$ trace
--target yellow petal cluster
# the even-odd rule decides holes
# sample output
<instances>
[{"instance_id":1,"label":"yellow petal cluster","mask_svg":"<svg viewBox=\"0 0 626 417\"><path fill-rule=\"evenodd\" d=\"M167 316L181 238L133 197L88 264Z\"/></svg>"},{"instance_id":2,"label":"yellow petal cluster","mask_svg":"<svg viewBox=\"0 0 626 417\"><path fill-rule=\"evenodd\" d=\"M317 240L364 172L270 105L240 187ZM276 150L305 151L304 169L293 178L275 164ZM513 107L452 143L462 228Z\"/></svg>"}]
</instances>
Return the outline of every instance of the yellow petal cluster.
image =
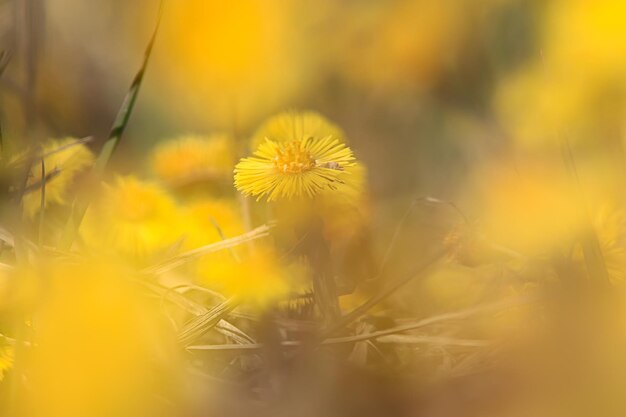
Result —
<instances>
[{"instance_id":1,"label":"yellow petal cluster","mask_svg":"<svg viewBox=\"0 0 626 417\"><path fill-rule=\"evenodd\" d=\"M346 168L353 166L354 157L351 150L333 136L327 136L322 138L308 137L304 139L285 142L276 142L269 139L258 148L253 157L244 158L235 166L235 185L243 194L256 196L258 201L265 197L269 201L286 198L287 199L306 197L311 198L325 190L334 189L340 184L344 183L343 178L347 176Z\"/></svg>"},{"instance_id":2,"label":"yellow petal cluster","mask_svg":"<svg viewBox=\"0 0 626 417\"><path fill-rule=\"evenodd\" d=\"M142 259L173 244L182 236L178 224L178 213L176 204L170 196L157 184L143 181L133 176L120 177L116 178L113 184L103 184L102 192L94 203L88 209L80 229L82 238L87 246L110 252L117 253L137 259Z\"/></svg>"},{"instance_id":3,"label":"yellow petal cluster","mask_svg":"<svg viewBox=\"0 0 626 417\"><path fill-rule=\"evenodd\" d=\"M151 159L152 168L158 179L170 186L182 186L200 182L212 182L222 180L230 176L235 159L232 139L226 135L217 134L209 136L202 136L196 135L186 136L164 142L156 147L152 152Z\"/></svg>"}]
</instances>

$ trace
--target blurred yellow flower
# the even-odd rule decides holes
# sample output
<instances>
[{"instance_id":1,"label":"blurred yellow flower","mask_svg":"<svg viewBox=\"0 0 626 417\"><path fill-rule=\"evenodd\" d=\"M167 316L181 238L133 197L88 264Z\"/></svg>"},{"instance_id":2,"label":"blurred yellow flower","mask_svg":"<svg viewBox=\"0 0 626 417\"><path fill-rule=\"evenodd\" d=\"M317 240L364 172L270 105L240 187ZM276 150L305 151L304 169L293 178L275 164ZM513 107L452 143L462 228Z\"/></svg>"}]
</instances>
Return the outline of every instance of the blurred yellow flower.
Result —
<instances>
[{"instance_id":1,"label":"blurred yellow flower","mask_svg":"<svg viewBox=\"0 0 626 417\"><path fill-rule=\"evenodd\" d=\"M279 143L305 139L309 137L320 138L330 136L345 142L345 134L341 128L328 120L320 114L314 111L307 110L303 111L292 111L294 110L280 113L268 119L257 129L252 138L251 143L252 148L256 149L268 139Z\"/></svg>"},{"instance_id":2,"label":"blurred yellow flower","mask_svg":"<svg viewBox=\"0 0 626 417\"><path fill-rule=\"evenodd\" d=\"M544 17L540 48L541 52L534 61L517 73L503 81L495 96L495 108L504 127L517 143L525 147L533 147L557 144L566 136L571 142L586 142L595 143L610 140L611 133L623 128L623 115L626 108L626 93L623 76L626 69L626 57L623 52L626 48L626 4L619 0L559 0L548 3Z\"/></svg>"},{"instance_id":3,"label":"blurred yellow flower","mask_svg":"<svg viewBox=\"0 0 626 417\"><path fill-rule=\"evenodd\" d=\"M181 235L178 225L178 212L175 203L167 193L156 184L142 181L132 176L122 177L116 178L113 185L103 184L102 193L88 209L80 230L82 238L88 246L141 259L173 244Z\"/></svg>"},{"instance_id":4,"label":"blurred yellow flower","mask_svg":"<svg viewBox=\"0 0 626 417\"><path fill-rule=\"evenodd\" d=\"M564 173L552 167L528 166L513 168L502 165L488 170L479 191L481 210L481 222L487 241L528 255L549 251L562 244L568 245L580 232L585 224L584 212L580 207L581 202Z\"/></svg>"},{"instance_id":5,"label":"blurred yellow flower","mask_svg":"<svg viewBox=\"0 0 626 417\"><path fill-rule=\"evenodd\" d=\"M219 181L230 177L235 159L232 139L225 135L218 134L206 137L194 135L167 141L159 145L153 150L151 158L153 171L160 180L171 186L182 186L200 182L210 182Z\"/></svg>"},{"instance_id":6,"label":"blurred yellow flower","mask_svg":"<svg viewBox=\"0 0 626 417\"><path fill-rule=\"evenodd\" d=\"M245 126L289 100L303 87L310 73L311 49L306 47L307 39L297 6L294 2L278 0L251 0L231 2L227 1L188 0L171 2L164 13L158 42L155 48L153 68L157 70L156 76L161 82L160 101L167 103L167 111L175 113L178 120L185 120L199 123L209 121L222 127ZM178 100L178 105L170 105Z\"/></svg>"},{"instance_id":7,"label":"blurred yellow flower","mask_svg":"<svg viewBox=\"0 0 626 417\"><path fill-rule=\"evenodd\" d=\"M576 63L585 64L577 68L571 68L572 73L593 76L619 76L626 67L626 56L618 52L626 49L626 27L623 22L626 15L626 4L620 0L596 0L592 2L581 0L561 0L550 3L547 14L545 44L551 60L563 65Z\"/></svg>"},{"instance_id":8,"label":"blurred yellow flower","mask_svg":"<svg viewBox=\"0 0 626 417\"><path fill-rule=\"evenodd\" d=\"M322 204L331 205L335 206L339 204L347 204L352 205L362 203L366 188L367 178L367 168L360 161L355 161L353 164L345 167L346 175L342 178L342 182L336 184L335 189L327 189L321 193Z\"/></svg>"},{"instance_id":9,"label":"blurred yellow flower","mask_svg":"<svg viewBox=\"0 0 626 417\"><path fill-rule=\"evenodd\" d=\"M310 201L304 201L298 205L288 202L282 207L276 207L276 211L280 216L281 220L285 220L292 224L306 223L311 216L319 216L323 218L323 232L326 239L333 245L348 241L366 229L370 219L370 207L368 195L364 192L366 179L366 170L363 164L356 162L351 166L345 169L347 175L342 178L343 182L337 184L334 189L323 190L316 198L312 205Z\"/></svg>"},{"instance_id":10,"label":"blurred yellow flower","mask_svg":"<svg viewBox=\"0 0 626 417\"><path fill-rule=\"evenodd\" d=\"M259 307L263 307L280 300L288 295L293 289L292 281L288 275L288 269L283 265L275 252L266 246L255 246L241 256L236 257L219 254L225 256L208 256L200 259L198 265L198 273L202 283L224 293L227 296L234 296L246 303Z\"/></svg>"},{"instance_id":11,"label":"blurred yellow flower","mask_svg":"<svg viewBox=\"0 0 626 417\"><path fill-rule=\"evenodd\" d=\"M73 144L77 140L72 138L66 138L59 140L48 140L42 147L40 154L44 155L45 181L45 207L51 204L67 204L70 192L69 188L78 173L92 164L94 160L93 154L83 143ZM25 215L31 217L38 213L41 207L41 195L42 173L40 160L35 160L32 164L27 185L27 191L24 195L22 202ZM16 158L23 160L29 156L23 154Z\"/></svg>"},{"instance_id":12,"label":"blurred yellow flower","mask_svg":"<svg viewBox=\"0 0 626 417\"><path fill-rule=\"evenodd\" d=\"M107 260L82 259L77 263L49 262L37 269L46 282L46 293L38 310L36 344L25 352L23 366L28 375L29 387L24 396L25 415L59 417L112 416L128 417L152 415L156 412L151 400L157 391L168 385L164 366L174 366L176 360L173 335L169 333L156 303L151 303L133 282L138 278L128 270L117 266Z\"/></svg>"},{"instance_id":13,"label":"blurred yellow flower","mask_svg":"<svg viewBox=\"0 0 626 417\"><path fill-rule=\"evenodd\" d=\"M439 82L446 68L452 64L462 50L463 41L467 39L466 33L473 11L469 6L471 2L452 0L401 0L390 2L355 3L345 24L346 28L339 33L339 45L344 50L335 54L342 58L341 67L349 81L364 85L370 88L375 87L395 91L409 89L417 89L422 90L431 88Z\"/></svg>"},{"instance_id":14,"label":"blurred yellow flower","mask_svg":"<svg viewBox=\"0 0 626 417\"><path fill-rule=\"evenodd\" d=\"M515 141L521 146L530 148L548 145L558 146L568 133L575 131L577 134L586 129L590 114L584 114L585 106L589 102L590 84L575 82L562 74L547 74L544 68L538 66L531 70L521 72L511 77L500 86L495 98L496 111L505 128ZM578 135L574 137L568 134L567 139L577 139Z\"/></svg>"},{"instance_id":15,"label":"blurred yellow flower","mask_svg":"<svg viewBox=\"0 0 626 417\"><path fill-rule=\"evenodd\" d=\"M257 196L257 201L266 196L268 201L284 198L312 197L325 190L336 189L337 185L344 183L344 178L350 174L345 169L354 165L354 157L351 150L332 135L321 138L308 137L300 140L278 143L268 139L260 145L253 157L244 158L235 166L235 185L238 190L247 195Z\"/></svg>"},{"instance_id":16,"label":"blurred yellow flower","mask_svg":"<svg viewBox=\"0 0 626 417\"><path fill-rule=\"evenodd\" d=\"M191 249L212 243L241 234L245 231L241 217L234 202L227 200L220 200L205 199L191 203L182 209L181 214L183 225L184 240L183 247Z\"/></svg>"}]
</instances>

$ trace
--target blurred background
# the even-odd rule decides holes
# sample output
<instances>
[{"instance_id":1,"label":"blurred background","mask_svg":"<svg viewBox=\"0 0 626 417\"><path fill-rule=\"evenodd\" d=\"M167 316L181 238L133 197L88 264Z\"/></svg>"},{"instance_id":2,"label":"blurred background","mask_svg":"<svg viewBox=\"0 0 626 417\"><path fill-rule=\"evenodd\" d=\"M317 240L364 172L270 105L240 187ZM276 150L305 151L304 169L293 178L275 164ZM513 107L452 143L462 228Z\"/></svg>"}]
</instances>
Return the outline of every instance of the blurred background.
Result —
<instances>
[{"instance_id":1,"label":"blurred background","mask_svg":"<svg viewBox=\"0 0 626 417\"><path fill-rule=\"evenodd\" d=\"M158 142L184 135L226 134L236 139L239 156L249 155L248 141L262 121L283 110L311 108L343 128L347 142L367 168L371 223L368 231L376 263L385 263L385 277L405 273L414 266L415 257L444 242L455 241L454 263L437 268L437 272L394 296L395 319L405 314L424 316L466 307L510 293L524 294L539 281L552 283L572 274L556 267L583 262L583 251L574 241L587 232L594 234L612 285L626 276L624 210L624 146L626 123L626 3L621 0L245 0L165 0L162 7L160 27L135 110L113 161L114 172L142 174L150 170L140 162ZM95 137L90 146L96 153L106 139L114 119L141 61L159 15L159 1L0 0L0 93L2 134L8 144L30 143L49 137ZM592 410L624 411L616 393L626 385L623 358L593 351L603 360L572 374L574 380L600 378L606 389L579 408L550 404L534 415L567 415L575 409L585 416ZM486 410L476 405L476 414L462 414L466 399L494 396L505 399L509 389L519 394L513 402L542 396L507 385L494 392L499 382L480 378L466 385L452 385L427 393L422 415L485 415ZM561 393L555 376L571 368L565 363L590 356L586 346L557 364L559 347L540 344L548 353L530 361L546 385L567 398L588 388L578 385ZM380 375L361 389L382 393L380 407L391 407L404 392ZM622 318L611 324L620 329L598 335L588 329L567 335L581 338L610 336L603 347L621 346ZM478 230L498 246L487 249L465 241L469 230ZM498 335L526 334L517 317L498 328ZM524 368L515 349L497 376ZM416 361L411 369L424 370L436 366ZM529 408L520 407L506 415L528 415ZM451 391L460 403L447 403ZM349 382L361 375L341 374ZM387 259L390 240L395 244Z\"/></svg>"},{"instance_id":2,"label":"blurred background","mask_svg":"<svg viewBox=\"0 0 626 417\"><path fill-rule=\"evenodd\" d=\"M120 158L132 158L160 140L184 133L233 132L245 138L266 118L278 111L295 108L315 109L342 126L359 157L369 165L373 194L390 199L427 192L452 193L475 163L522 140L524 121L509 119L512 104L530 119L531 104L522 102L519 92L534 93L519 85L521 78L537 84L546 74L540 68L543 56L571 43L562 36L545 29L561 23L559 7L585 7L556 2L504 0L320 1L277 0L231 2L190 0L164 2L162 24L140 97ZM102 141L138 67L158 16L157 0L89 2L74 0L2 1L2 45L10 62L3 78L4 136L26 136L26 106L36 121L36 128L51 136L93 136ZM557 63L546 63L546 72L557 78ZM582 22L570 22L574 27L561 29L576 31ZM546 94L540 85L533 85L537 93ZM498 100L504 94L510 95L505 104Z\"/></svg>"}]
</instances>

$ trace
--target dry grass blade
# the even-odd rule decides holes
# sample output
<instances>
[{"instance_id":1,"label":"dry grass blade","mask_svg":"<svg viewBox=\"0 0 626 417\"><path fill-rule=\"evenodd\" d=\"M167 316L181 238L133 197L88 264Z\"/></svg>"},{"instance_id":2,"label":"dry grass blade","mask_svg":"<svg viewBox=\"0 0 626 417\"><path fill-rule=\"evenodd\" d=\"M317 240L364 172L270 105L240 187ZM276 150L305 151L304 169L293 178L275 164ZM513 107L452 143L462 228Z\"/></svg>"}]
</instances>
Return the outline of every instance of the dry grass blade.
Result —
<instances>
[{"instance_id":1,"label":"dry grass blade","mask_svg":"<svg viewBox=\"0 0 626 417\"><path fill-rule=\"evenodd\" d=\"M393 335L397 335L407 331L413 330L448 321L466 319L475 315L491 313L531 302L529 298L519 298L512 300L479 305L470 308L434 316L386 329L372 332L368 332L352 336L329 338L324 340L320 345L329 345L351 343L374 339L378 340ZM410 339L405 339L404 344L411 340L411 343L444 344L463 346L484 346L488 343L482 340L458 339L435 336L410 336ZM255 350L263 348L263 344L233 345L203 345L187 346L188 350L208 351L247 350ZM299 341L283 341L280 346L287 347L297 347L303 344ZM402 343L397 339L382 339L388 343Z\"/></svg>"},{"instance_id":2,"label":"dry grass blade","mask_svg":"<svg viewBox=\"0 0 626 417\"><path fill-rule=\"evenodd\" d=\"M411 335L395 334L379 337L375 341L382 343L403 344L407 345L416 344L427 344L447 346L478 347L485 347L490 345L490 342L486 340L468 339L463 339L440 336L429 336L419 335L421 336Z\"/></svg>"},{"instance_id":3,"label":"dry grass blade","mask_svg":"<svg viewBox=\"0 0 626 417\"><path fill-rule=\"evenodd\" d=\"M38 232L39 246L41 247L43 240L44 227L45 215L45 209L46 187L46 176L45 161L42 157L41 162L41 176L42 180L41 187L40 208L39 219L39 228Z\"/></svg>"},{"instance_id":4,"label":"dry grass blade","mask_svg":"<svg viewBox=\"0 0 626 417\"><path fill-rule=\"evenodd\" d=\"M186 346L196 340L217 325L220 320L236 307L237 303L234 299L229 299L213 308L206 313L196 317L186 324L178 336L179 343Z\"/></svg>"},{"instance_id":5,"label":"dry grass blade","mask_svg":"<svg viewBox=\"0 0 626 417\"><path fill-rule=\"evenodd\" d=\"M268 236L273 224L268 223L241 235L207 245L194 249L173 257L156 265L144 269L143 272L149 274L161 274L171 270L204 255L233 247L243 243Z\"/></svg>"},{"instance_id":6,"label":"dry grass blade","mask_svg":"<svg viewBox=\"0 0 626 417\"><path fill-rule=\"evenodd\" d=\"M13 247L15 243L15 240L12 234L5 228L1 226L0 227L0 241L10 247Z\"/></svg>"},{"instance_id":7,"label":"dry grass blade","mask_svg":"<svg viewBox=\"0 0 626 417\"><path fill-rule=\"evenodd\" d=\"M151 291L160 296L165 300L171 302L182 309L195 316L200 316L208 313L210 311L205 306L194 301L177 292L153 283L142 280L138 280L137 282ZM226 320L222 318L215 327L217 331L233 340L237 343L244 344L255 343L254 339L248 335L243 331Z\"/></svg>"},{"instance_id":8,"label":"dry grass blade","mask_svg":"<svg viewBox=\"0 0 626 417\"><path fill-rule=\"evenodd\" d=\"M407 276L390 284L386 289L373 296L364 303L342 317L329 327L323 334L326 338L360 317L376 305L391 295L400 288L418 276L422 275L440 259L444 256L448 249L444 248L440 248L425 261L421 263ZM466 220L464 215L453 203L427 196L415 198L407 209L397 224L393 235L382 261L381 266L376 278L382 276L406 222L419 202L424 202L434 204L445 204L450 206L455 210Z\"/></svg>"},{"instance_id":9,"label":"dry grass blade","mask_svg":"<svg viewBox=\"0 0 626 417\"><path fill-rule=\"evenodd\" d=\"M362 340L375 339L383 336L401 333L412 330L428 326L442 322L454 320L461 320L475 315L496 312L508 308L528 303L531 301L527 298L516 299L480 305L466 309L434 316L419 320L415 322L405 324L387 329L365 334L353 336L341 337L327 339L322 343L340 343L353 342Z\"/></svg>"},{"instance_id":10,"label":"dry grass blade","mask_svg":"<svg viewBox=\"0 0 626 417\"><path fill-rule=\"evenodd\" d=\"M44 183L50 181L61 173L61 170L56 166L54 169L48 172L43 176L41 180L31 184L23 188L22 192L22 196L40 189L43 187Z\"/></svg>"},{"instance_id":11,"label":"dry grass blade","mask_svg":"<svg viewBox=\"0 0 626 417\"><path fill-rule=\"evenodd\" d=\"M325 336L329 336L360 317L376 305L391 295L400 288L417 277L425 273L438 261L444 256L447 251L445 248L440 248L425 261L421 263L409 274L393 283L369 299L364 303L339 319L322 334Z\"/></svg>"}]
</instances>

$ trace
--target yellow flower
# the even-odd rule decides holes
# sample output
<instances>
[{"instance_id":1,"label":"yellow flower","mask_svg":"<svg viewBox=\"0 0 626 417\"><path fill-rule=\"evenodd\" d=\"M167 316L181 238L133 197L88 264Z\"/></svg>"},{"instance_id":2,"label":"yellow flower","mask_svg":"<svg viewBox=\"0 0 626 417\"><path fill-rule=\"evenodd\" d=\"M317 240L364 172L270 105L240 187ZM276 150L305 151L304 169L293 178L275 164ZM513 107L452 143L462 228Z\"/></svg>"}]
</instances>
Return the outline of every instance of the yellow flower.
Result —
<instances>
[{"instance_id":1,"label":"yellow flower","mask_svg":"<svg viewBox=\"0 0 626 417\"><path fill-rule=\"evenodd\" d=\"M209 137L195 136L188 136L165 142L156 147L152 154L152 167L158 178L170 186L181 186L199 182L215 181L226 178L230 175L235 158L232 139L225 135L214 135Z\"/></svg>"},{"instance_id":2,"label":"yellow flower","mask_svg":"<svg viewBox=\"0 0 626 417\"><path fill-rule=\"evenodd\" d=\"M77 173L91 165L94 159L92 152L83 144L71 145L77 139L69 138L58 140L48 140L43 146L40 152L44 155L45 180L45 207L52 203L61 204L66 204L70 186L75 178ZM27 217L31 217L38 213L41 207L41 189L42 179L41 160L35 160L32 165L27 184L27 191L23 197L22 203L24 212ZM28 158L22 155L17 158Z\"/></svg>"},{"instance_id":3,"label":"yellow flower","mask_svg":"<svg viewBox=\"0 0 626 417\"><path fill-rule=\"evenodd\" d=\"M24 352L22 365L29 375L29 388L23 397L24 416L42 415L53 417L113 416L137 416L137 410L146 410L146 415L154 414L145 408L146 401L166 381L148 382L164 369L165 360L174 365L177 356L173 343L173 336L166 326L158 302L152 302L134 282L139 277L130 270L107 260L86 258L67 263L54 260L36 265L35 271L46 284L46 291L38 307L36 344Z\"/></svg>"},{"instance_id":4,"label":"yellow flower","mask_svg":"<svg viewBox=\"0 0 626 417\"><path fill-rule=\"evenodd\" d=\"M279 143L267 139L258 149L253 157L243 158L235 168L235 187L246 195L257 196L257 201L266 196L268 201L284 198L312 197L325 190L336 189L337 185L344 183L344 178L349 174L345 169L354 165L354 157L351 150L338 140L329 135L321 139L310 137L305 139Z\"/></svg>"},{"instance_id":5,"label":"yellow flower","mask_svg":"<svg viewBox=\"0 0 626 417\"><path fill-rule=\"evenodd\" d=\"M338 193L333 193L333 197L342 196L348 201L354 201L363 196L366 186L368 173L366 166L357 161L352 165L345 168L347 175L346 175L343 182L337 185Z\"/></svg>"},{"instance_id":6,"label":"yellow flower","mask_svg":"<svg viewBox=\"0 0 626 417\"><path fill-rule=\"evenodd\" d=\"M87 245L139 258L149 255L160 249L164 249L173 244L180 236L180 231L177 225L177 209L173 200L157 185L141 181L133 176L118 177L113 185L104 184L103 194L89 207L81 228L81 235Z\"/></svg>"},{"instance_id":7,"label":"yellow flower","mask_svg":"<svg viewBox=\"0 0 626 417\"><path fill-rule=\"evenodd\" d=\"M330 135L341 142L345 142L345 134L341 128L315 111L305 110L307 111L289 111L283 112L269 119L259 127L251 139L251 143L254 148L258 148L268 140L281 144L285 144L295 141L301 141L311 138L324 138ZM332 188L328 188L320 194L326 195L333 200L338 198L346 201L353 202L363 194L366 174L366 168L358 162L344 166L346 175L341 176L342 181L334 184Z\"/></svg>"},{"instance_id":8,"label":"yellow flower","mask_svg":"<svg viewBox=\"0 0 626 417\"><path fill-rule=\"evenodd\" d=\"M309 137L320 138L325 137L330 135L344 142L345 135L341 128L328 120L318 113L313 111L287 111L270 118L258 128L252 138L251 142L252 148L257 148L264 143L266 138L279 143L305 139Z\"/></svg>"},{"instance_id":9,"label":"yellow flower","mask_svg":"<svg viewBox=\"0 0 626 417\"><path fill-rule=\"evenodd\" d=\"M622 52L626 47L626 26L623 19L626 14L626 3L620 0L558 0L549 2L542 20L538 48L543 52L534 61L503 81L496 92L494 104L502 125L519 145L530 149L547 146L558 146L565 135L572 144L592 144L610 140L613 135L603 133L622 128L626 98L623 87L623 75L626 70L626 57Z\"/></svg>"},{"instance_id":10,"label":"yellow flower","mask_svg":"<svg viewBox=\"0 0 626 417\"><path fill-rule=\"evenodd\" d=\"M280 107L300 91L314 73L311 69L311 59L315 54L308 46L306 25L294 24L296 19L300 19L301 7L293 2L273 0L221 1L188 0L171 2L163 16L159 37L159 53L154 53L155 75L163 87L159 92L161 101L167 103L166 112L191 124L231 126L234 120L241 128L253 122L270 110ZM145 16L146 1L138 2L137 12ZM151 18L146 20L151 27L153 23Z\"/></svg>"},{"instance_id":11,"label":"yellow flower","mask_svg":"<svg viewBox=\"0 0 626 417\"><path fill-rule=\"evenodd\" d=\"M244 302L253 305L262 307L277 301L285 297L290 293L292 288L288 274L288 269L281 264L276 253L269 248L256 246L243 256L237 258L223 254L225 256L209 256L201 258L198 263L198 271L201 282L222 292L227 296L235 296Z\"/></svg>"},{"instance_id":12,"label":"yellow flower","mask_svg":"<svg viewBox=\"0 0 626 417\"><path fill-rule=\"evenodd\" d=\"M568 244L577 237L584 225L583 212L580 208L580 200L566 174L560 170L549 166L527 164L517 161L513 168L504 164L490 168L481 176L478 192L481 210L481 224L487 241L525 255L546 253Z\"/></svg>"},{"instance_id":13,"label":"yellow flower","mask_svg":"<svg viewBox=\"0 0 626 417\"><path fill-rule=\"evenodd\" d=\"M184 244L185 248L191 249L216 242L225 238L233 237L243 233L245 231L243 223L234 203L227 200L214 200L206 199L195 202L184 208L183 215L184 226L183 227L185 237Z\"/></svg>"},{"instance_id":14,"label":"yellow flower","mask_svg":"<svg viewBox=\"0 0 626 417\"><path fill-rule=\"evenodd\" d=\"M342 75L352 83L371 89L375 88L385 91L402 92L434 88L443 80L450 65L450 59L457 61L464 58L463 47L470 40L469 28L478 23L478 16L470 2L451 0L400 0L391 2L360 2L346 8L346 12L349 16L339 33L330 32L334 39L330 46L338 49L333 54L341 60L336 62ZM491 7L490 2L481 1L481 11Z\"/></svg>"}]
</instances>

